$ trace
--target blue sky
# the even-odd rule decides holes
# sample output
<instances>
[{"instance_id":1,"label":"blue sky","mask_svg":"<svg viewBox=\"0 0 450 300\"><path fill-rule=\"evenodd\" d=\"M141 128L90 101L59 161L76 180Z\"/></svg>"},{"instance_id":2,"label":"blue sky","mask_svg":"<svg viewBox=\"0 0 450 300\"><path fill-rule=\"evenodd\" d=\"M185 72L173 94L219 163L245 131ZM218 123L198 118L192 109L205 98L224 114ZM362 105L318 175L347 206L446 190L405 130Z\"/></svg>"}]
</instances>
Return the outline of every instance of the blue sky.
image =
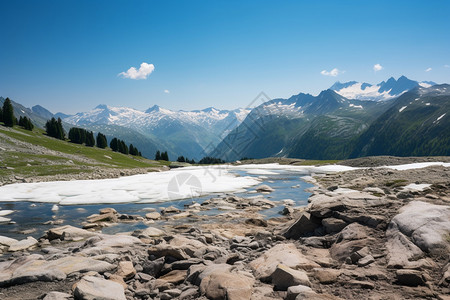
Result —
<instances>
[{"instance_id":1,"label":"blue sky","mask_svg":"<svg viewBox=\"0 0 450 300\"><path fill-rule=\"evenodd\" d=\"M19 1L0 0L0 17L2 21L0 60L0 94L28 106L40 104L54 112L60 111L70 113L88 110L101 103L116 106L128 106L143 110L156 104L171 109L200 109L212 106L223 109L245 107L262 90L271 98L286 97L302 92L316 94L334 83L353 80L377 83L390 77L403 75L416 80L432 80L439 83L450 82L450 17L450 1L189 1ZM146 69L154 71L139 74L147 79L132 79L120 74L132 67L139 68L142 62L149 64ZM374 71L374 64L381 64L382 70ZM338 76L323 75L324 70Z\"/></svg>"}]
</instances>

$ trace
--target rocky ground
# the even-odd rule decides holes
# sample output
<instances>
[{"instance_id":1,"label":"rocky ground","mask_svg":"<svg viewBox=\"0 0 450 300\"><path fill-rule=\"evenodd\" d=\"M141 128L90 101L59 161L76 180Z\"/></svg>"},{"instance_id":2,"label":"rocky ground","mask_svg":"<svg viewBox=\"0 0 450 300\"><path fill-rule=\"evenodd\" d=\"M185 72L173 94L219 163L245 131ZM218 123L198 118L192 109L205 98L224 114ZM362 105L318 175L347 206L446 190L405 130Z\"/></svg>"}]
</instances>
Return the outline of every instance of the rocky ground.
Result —
<instances>
[{"instance_id":1,"label":"rocky ground","mask_svg":"<svg viewBox=\"0 0 450 300\"><path fill-rule=\"evenodd\" d=\"M450 168L431 167L405 171L372 168L313 177L308 180L315 183L309 205L303 208L295 207L287 200L280 217L266 220L258 212L276 205L263 197L272 191L268 186L258 187L258 194L250 198L241 198L231 195L209 199L202 203L195 203L181 211L173 207L158 211L148 211L143 221L141 216L124 215L112 209L102 209L99 214L88 217L82 229L69 226L54 227L38 240L30 237L21 241L0 237L0 299L7 299L279 299L449 299L450 269L449 259L450 239ZM144 221L149 227L134 232L112 235L101 234L100 228L120 222L131 222ZM219 209L219 214L211 216L200 213Z\"/></svg>"}]
</instances>

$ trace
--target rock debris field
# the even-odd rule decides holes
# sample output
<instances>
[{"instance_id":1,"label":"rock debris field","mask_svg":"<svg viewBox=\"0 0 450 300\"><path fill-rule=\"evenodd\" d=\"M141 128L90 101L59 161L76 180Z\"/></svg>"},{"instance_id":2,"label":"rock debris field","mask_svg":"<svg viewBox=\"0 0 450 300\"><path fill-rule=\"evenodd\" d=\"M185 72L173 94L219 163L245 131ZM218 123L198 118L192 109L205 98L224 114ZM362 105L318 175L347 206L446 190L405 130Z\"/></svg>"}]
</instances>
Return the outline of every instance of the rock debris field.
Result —
<instances>
[{"instance_id":1,"label":"rock debris field","mask_svg":"<svg viewBox=\"0 0 450 300\"><path fill-rule=\"evenodd\" d=\"M329 170L304 178L314 184L307 207L296 207L288 200L277 218L264 219L260 212L276 205L265 196L271 194L272 186L252 186L256 195L248 198L227 194L187 206L182 210L172 207L148 212L145 217L122 214L114 209L105 207L96 214L88 217L81 228L57 223L39 239L30 237L19 240L0 235L0 299L253 299L450 299L450 265L449 261L450 237L450 168L446 163L427 166L385 168L381 167ZM142 221L143 217L148 228L113 235L101 234L101 228L117 223ZM199 212L219 208L224 211L200 222ZM157 220L165 220L168 224L161 229L151 225ZM6 218L10 212L0 209L0 218ZM271 172L269 167L260 173Z\"/></svg>"}]
</instances>

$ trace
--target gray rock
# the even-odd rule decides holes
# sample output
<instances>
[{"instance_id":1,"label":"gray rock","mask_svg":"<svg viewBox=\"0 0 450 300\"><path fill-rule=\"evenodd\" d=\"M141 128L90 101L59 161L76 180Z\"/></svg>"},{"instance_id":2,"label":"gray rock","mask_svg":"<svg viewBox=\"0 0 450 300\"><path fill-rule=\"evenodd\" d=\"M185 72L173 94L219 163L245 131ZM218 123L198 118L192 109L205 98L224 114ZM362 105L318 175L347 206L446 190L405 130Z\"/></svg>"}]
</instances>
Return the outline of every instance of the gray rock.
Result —
<instances>
[{"instance_id":1,"label":"gray rock","mask_svg":"<svg viewBox=\"0 0 450 300\"><path fill-rule=\"evenodd\" d=\"M302 285L311 286L311 282L310 282L306 272L292 269L284 265L280 264L271 276L271 280L272 282L278 290L287 290L287 288L291 286Z\"/></svg>"},{"instance_id":2,"label":"gray rock","mask_svg":"<svg viewBox=\"0 0 450 300\"><path fill-rule=\"evenodd\" d=\"M121 284L108 280L92 276L84 276L75 286L74 292L73 292L75 299L90 300L126 300L123 286Z\"/></svg>"},{"instance_id":3,"label":"gray rock","mask_svg":"<svg viewBox=\"0 0 450 300\"><path fill-rule=\"evenodd\" d=\"M47 293L43 300L66 300L72 297L72 295L65 293L53 291L54 292L51 292Z\"/></svg>"},{"instance_id":4,"label":"gray rock","mask_svg":"<svg viewBox=\"0 0 450 300\"><path fill-rule=\"evenodd\" d=\"M47 233L46 235L49 240L60 239L60 240L71 241L78 241L86 239L97 235L96 233L78 228L68 225L64 226L50 229Z\"/></svg>"},{"instance_id":5,"label":"gray rock","mask_svg":"<svg viewBox=\"0 0 450 300\"><path fill-rule=\"evenodd\" d=\"M303 285L298 285L296 286L292 286L288 287L287 292L286 300L295 300L298 295L301 294L308 294L308 293L312 294L314 293L312 289L310 287Z\"/></svg>"},{"instance_id":6,"label":"gray rock","mask_svg":"<svg viewBox=\"0 0 450 300\"><path fill-rule=\"evenodd\" d=\"M392 223L396 224L401 233L411 238L414 243L425 252L430 252L449 249L449 243L444 237L450 230L450 206L436 205L419 201L413 201L408 204L399 210L400 213L393 218L391 222Z\"/></svg>"},{"instance_id":7,"label":"gray rock","mask_svg":"<svg viewBox=\"0 0 450 300\"><path fill-rule=\"evenodd\" d=\"M291 244L279 244L265 252L259 257L248 264L254 272L257 279L266 280L270 279L270 277L276 269L279 264L282 264L288 267L296 269L311 270L311 269L321 267L317 264L306 257L298 250L294 244L290 243Z\"/></svg>"},{"instance_id":8,"label":"gray rock","mask_svg":"<svg viewBox=\"0 0 450 300\"><path fill-rule=\"evenodd\" d=\"M236 300L243 300L247 299L250 300L253 289L254 279L249 273L237 272L231 272L225 269L214 269L201 279L200 287L201 293L206 295L210 299L217 300L221 299Z\"/></svg>"},{"instance_id":9,"label":"gray rock","mask_svg":"<svg viewBox=\"0 0 450 300\"><path fill-rule=\"evenodd\" d=\"M14 239L4 236L0 236L0 245L7 246L9 247L10 246L18 242L18 240Z\"/></svg>"},{"instance_id":10,"label":"gray rock","mask_svg":"<svg viewBox=\"0 0 450 300\"><path fill-rule=\"evenodd\" d=\"M339 219L333 218L327 218L322 220L322 225L323 225L326 232L329 233L334 233L339 232L347 226L347 223L344 221Z\"/></svg>"},{"instance_id":11,"label":"gray rock","mask_svg":"<svg viewBox=\"0 0 450 300\"><path fill-rule=\"evenodd\" d=\"M31 237L27 237L27 239L19 241L9 246L8 251L13 252L18 251L25 250L32 247L37 245L38 243L38 242L35 238Z\"/></svg>"},{"instance_id":12,"label":"gray rock","mask_svg":"<svg viewBox=\"0 0 450 300\"><path fill-rule=\"evenodd\" d=\"M374 262L375 262L375 260L372 255L368 255L364 257L360 259L359 259L357 263L359 267L363 267L368 265Z\"/></svg>"},{"instance_id":13,"label":"gray rock","mask_svg":"<svg viewBox=\"0 0 450 300\"><path fill-rule=\"evenodd\" d=\"M307 212L303 212L299 219L284 232L283 234L286 238L297 239L303 236L310 234L315 231L315 230L321 226L321 221L318 219L312 216L308 213Z\"/></svg>"},{"instance_id":14,"label":"gray rock","mask_svg":"<svg viewBox=\"0 0 450 300\"><path fill-rule=\"evenodd\" d=\"M163 230L153 227L148 227L139 234L148 237L157 237L165 235L165 232Z\"/></svg>"},{"instance_id":15,"label":"gray rock","mask_svg":"<svg viewBox=\"0 0 450 300\"><path fill-rule=\"evenodd\" d=\"M262 185L258 186L255 188L257 192L273 192L274 190L274 189L267 185Z\"/></svg>"}]
</instances>

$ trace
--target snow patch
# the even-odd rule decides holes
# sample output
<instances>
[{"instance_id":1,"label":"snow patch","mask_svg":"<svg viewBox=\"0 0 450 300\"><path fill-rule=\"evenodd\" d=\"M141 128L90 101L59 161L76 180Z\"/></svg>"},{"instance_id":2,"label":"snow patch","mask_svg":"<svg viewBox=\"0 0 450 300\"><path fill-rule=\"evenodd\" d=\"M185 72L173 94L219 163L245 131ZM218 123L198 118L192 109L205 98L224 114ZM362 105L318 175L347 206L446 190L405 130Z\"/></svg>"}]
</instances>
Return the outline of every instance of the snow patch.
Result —
<instances>
[{"instance_id":1,"label":"snow patch","mask_svg":"<svg viewBox=\"0 0 450 300\"><path fill-rule=\"evenodd\" d=\"M443 114L436 119L436 121L438 121L442 119L446 114L445 112L444 114Z\"/></svg>"},{"instance_id":2,"label":"snow patch","mask_svg":"<svg viewBox=\"0 0 450 300\"><path fill-rule=\"evenodd\" d=\"M404 106L400 108L399 111L400 112L401 112L408 106Z\"/></svg>"},{"instance_id":3,"label":"snow patch","mask_svg":"<svg viewBox=\"0 0 450 300\"><path fill-rule=\"evenodd\" d=\"M415 163L399 165L389 166L383 166L379 168L388 168L397 170L401 171L406 170L423 168L431 166L439 166L450 167L450 163L438 162L424 162L420 163Z\"/></svg>"},{"instance_id":4,"label":"snow patch","mask_svg":"<svg viewBox=\"0 0 450 300\"><path fill-rule=\"evenodd\" d=\"M413 183L408 185L404 187L403 186L403 191L422 191L429 188L432 185L430 184L415 184Z\"/></svg>"}]
</instances>

